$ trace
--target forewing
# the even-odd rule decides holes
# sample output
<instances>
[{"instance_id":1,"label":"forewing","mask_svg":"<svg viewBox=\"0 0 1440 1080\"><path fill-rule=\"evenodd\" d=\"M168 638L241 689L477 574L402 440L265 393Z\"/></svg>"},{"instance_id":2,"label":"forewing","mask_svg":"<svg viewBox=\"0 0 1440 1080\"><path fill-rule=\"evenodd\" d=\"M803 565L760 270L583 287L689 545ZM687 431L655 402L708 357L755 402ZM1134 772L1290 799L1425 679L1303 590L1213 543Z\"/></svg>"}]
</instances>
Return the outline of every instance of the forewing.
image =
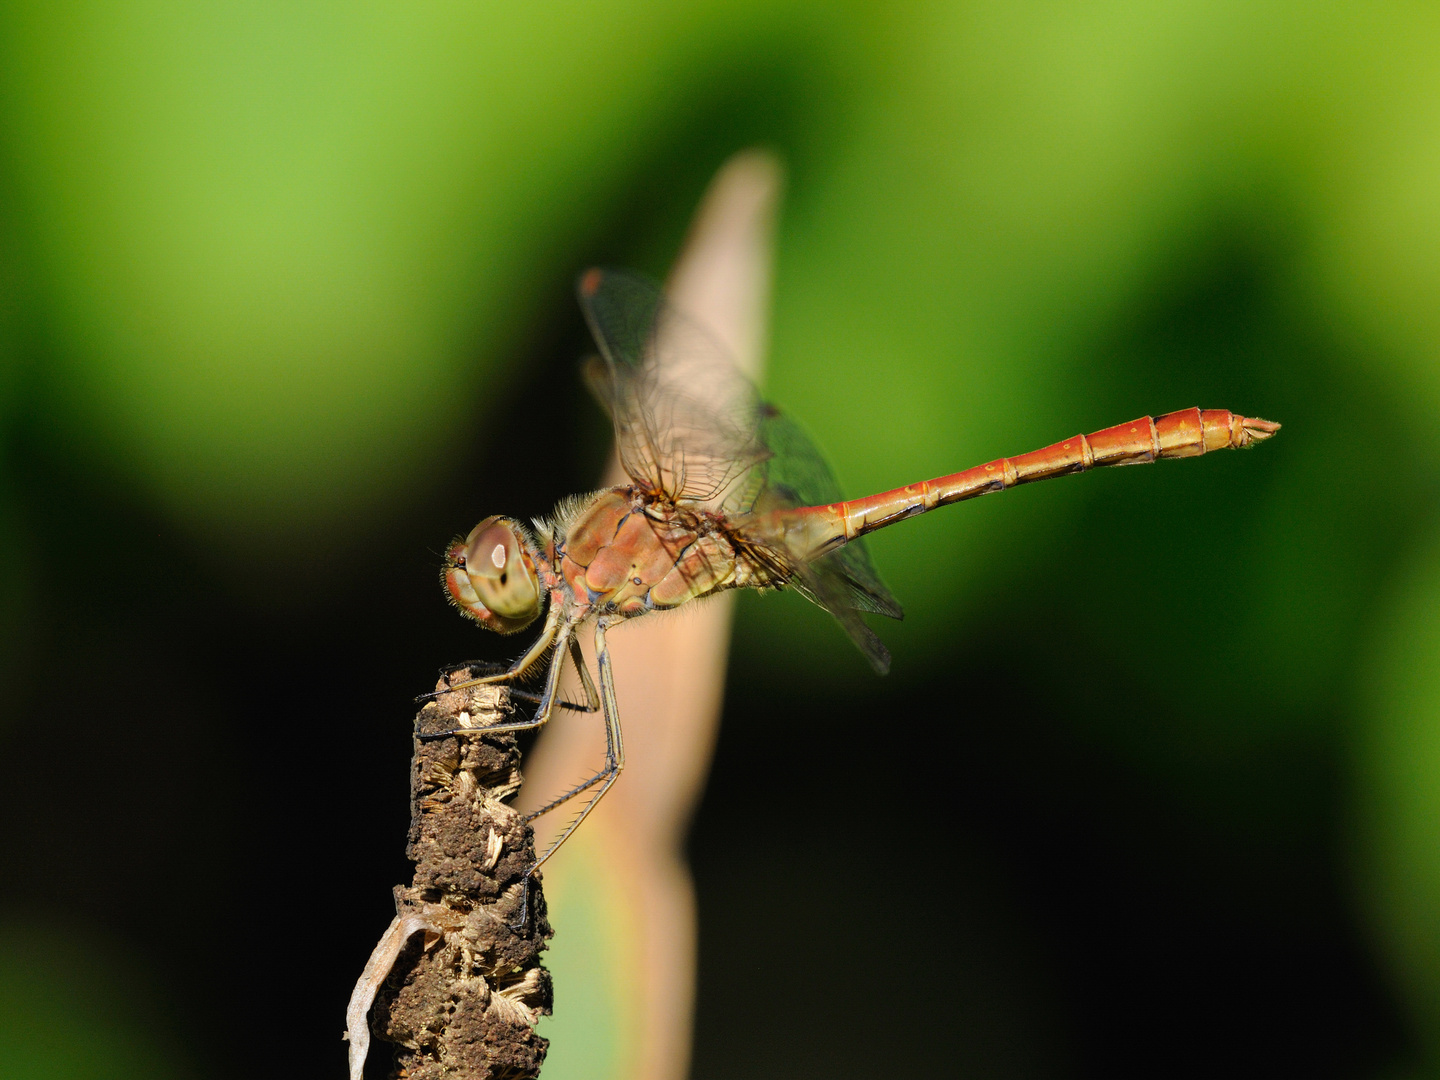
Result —
<instances>
[{"instance_id":1,"label":"forewing","mask_svg":"<svg viewBox=\"0 0 1440 1080\"><path fill-rule=\"evenodd\" d=\"M821 505L842 501L839 487L819 451L796 424L773 407L762 404L754 388L709 334L673 310L654 281L625 271L592 268L579 279L579 299L604 361L587 369L587 381L613 417L621 463L637 486L679 502L715 503L738 518L754 510ZM877 575L864 542L856 540L807 562L772 548L778 570L783 564L795 589L833 615L879 673L889 670L890 654L860 616L863 611L901 619L903 610Z\"/></svg>"},{"instance_id":2,"label":"forewing","mask_svg":"<svg viewBox=\"0 0 1440 1080\"><path fill-rule=\"evenodd\" d=\"M678 501L709 502L733 487L767 452L757 436L758 394L711 335L673 310L658 285L646 278L621 270L591 269L579 278L579 300L604 360L605 376L589 378L590 384L612 415L621 463L634 482L651 493Z\"/></svg>"}]
</instances>

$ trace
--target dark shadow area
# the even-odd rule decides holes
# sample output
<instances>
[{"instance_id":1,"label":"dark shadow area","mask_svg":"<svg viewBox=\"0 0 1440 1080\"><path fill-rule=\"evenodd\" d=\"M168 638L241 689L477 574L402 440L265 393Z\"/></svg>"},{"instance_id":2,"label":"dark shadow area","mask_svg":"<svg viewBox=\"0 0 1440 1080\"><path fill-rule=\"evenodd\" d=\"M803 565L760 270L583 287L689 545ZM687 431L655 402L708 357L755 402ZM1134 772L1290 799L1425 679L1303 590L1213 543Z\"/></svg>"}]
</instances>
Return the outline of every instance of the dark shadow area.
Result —
<instances>
[{"instance_id":1,"label":"dark shadow area","mask_svg":"<svg viewBox=\"0 0 1440 1080\"><path fill-rule=\"evenodd\" d=\"M727 732L692 846L701 901L702 954L695 1077L867 1077L886 1073L900 1060L925 1075L1020 1077L1356 1076L1370 1074L1402 1053L1406 1044L1397 1009L1364 947L1334 838L1323 830L1289 843L1249 845L1197 816L1186 798L1072 734L1073 718L1025 689L1033 673L958 660L959 684L995 689L967 694L963 704L938 693L886 703L883 716L925 716L924 725L875 731L791 701L795 729L779 723L764 744ZM1311 746L1274 754L1266 771L1284 785L1307 788L1331 810L1340 797L1333 758Z\"/></svg>"}]
</instances>

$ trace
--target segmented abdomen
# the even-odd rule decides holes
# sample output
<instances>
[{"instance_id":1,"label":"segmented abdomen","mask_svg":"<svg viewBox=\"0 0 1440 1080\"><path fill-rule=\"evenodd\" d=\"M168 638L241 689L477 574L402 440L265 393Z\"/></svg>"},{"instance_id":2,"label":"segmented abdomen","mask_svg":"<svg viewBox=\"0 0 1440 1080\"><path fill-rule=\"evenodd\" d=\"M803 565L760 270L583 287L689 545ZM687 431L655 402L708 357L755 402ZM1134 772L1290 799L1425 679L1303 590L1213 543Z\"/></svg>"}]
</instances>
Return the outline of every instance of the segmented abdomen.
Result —
<instances>
[{"instance_id":1,"label":"segmented abdomen","mask_svg":"<svg viewBox=\"0 0 1440 1080\"><path fill-rule=\"evenodd\" d=\"M1272 436L1281 426L1270 421L1240 416L1225 410L1204 410L1193 408L1156 417L1147 416L1088 435L1079 435L1042 449L1012 458L1004 458L957 473L841 504L813 509L834 520L833 542L850 539L909 516L940 506L1018 485L1100 467L1148 463L1159 459L1197 456L1211 450L1246 447Z\"/></svg>"}]
</instances>

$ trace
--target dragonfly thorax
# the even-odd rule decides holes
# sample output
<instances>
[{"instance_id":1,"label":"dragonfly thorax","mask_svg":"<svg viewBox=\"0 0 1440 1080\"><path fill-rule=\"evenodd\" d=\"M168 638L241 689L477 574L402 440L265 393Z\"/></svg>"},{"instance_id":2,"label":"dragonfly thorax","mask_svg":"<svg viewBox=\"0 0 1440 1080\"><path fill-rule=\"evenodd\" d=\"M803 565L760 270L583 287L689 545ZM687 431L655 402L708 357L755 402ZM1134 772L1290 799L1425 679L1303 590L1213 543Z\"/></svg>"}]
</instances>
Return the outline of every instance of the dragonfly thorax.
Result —
<instances>
[{"instance_id":1,"label":"dragonfly thorax","mask_svg":"<svg viewBox=\"0 0 1440 1080\"><path fill-rule=\"evenodd\" d=\"M443 579L453 603L466 615L497 632L509 634L524 630L541 612L542 594L536 570L537 548L524 524L509 518L493 515L479 523L467 537L452 544L446 555Z\"/></svg>"},{"instance_id":2,"label":"dragonfly thorax","mask_svg":"<svg viewBox=\"0 0 1440 1080\"><path fill-rule=\"evenodd\" d=\"M619 487L601 492L569 514L556 531L560 534L556 571L561 577L578 616L598 615L631 618L672 607L739 584L734 549L720 520L704 512L652 500L633 487Z\"/></svg>"}]
</instances>

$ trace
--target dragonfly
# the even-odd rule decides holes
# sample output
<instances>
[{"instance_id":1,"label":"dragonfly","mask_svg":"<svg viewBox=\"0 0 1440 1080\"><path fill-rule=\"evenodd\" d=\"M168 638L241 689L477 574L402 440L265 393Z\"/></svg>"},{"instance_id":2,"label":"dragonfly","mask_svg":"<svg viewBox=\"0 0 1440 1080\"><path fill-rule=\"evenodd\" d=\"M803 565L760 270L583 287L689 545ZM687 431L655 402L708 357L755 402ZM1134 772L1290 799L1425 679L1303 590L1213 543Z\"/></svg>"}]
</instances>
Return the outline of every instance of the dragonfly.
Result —
<instances>
[{"instance_id":1,"label":"dragonfly","mask_svg":"<svg viewBox=\"0 0 1440 1080\"><path fill-rule=\"evenodd\" d=\"M528 821L588 792L580 811L529 869L526 879L542 866L595 808L625 767L624 744L606 635L619 624L733 589L794 590L830 613L879 674L888 672L891 656L863 616L903 617L903 610L879 576L862 538L868 533L935 508L1024 484L1099 468L1198 456L1214 450L1252 447L1277 433L1280 424L1223 410L1190 409L1139 419L942 477L847 501L819 450L794 421L763 399L710 335L672 308L657 283L627 271L593 268L578 278L578 298L601 355L586 366L587 380L613 420L618 455L630 483L563 500L551 516L527 524L507 516L488 516L446 551L442 578L450 599L463 615L500 634L521 633L544 614L542 629L518 661L474 675L478 665L459 665L441 674L468 673L448 689L544 678L540 691L511 691L536 706L529 720L433 732L425 738L538 728L560 707L602 713L606 737L605 761L596 773L526 817ZM586 700L580 705L557 696L567 659L574 664ZM576 635L592 624L598 682L592 679Z\"/></svg>"}]
</instances>

